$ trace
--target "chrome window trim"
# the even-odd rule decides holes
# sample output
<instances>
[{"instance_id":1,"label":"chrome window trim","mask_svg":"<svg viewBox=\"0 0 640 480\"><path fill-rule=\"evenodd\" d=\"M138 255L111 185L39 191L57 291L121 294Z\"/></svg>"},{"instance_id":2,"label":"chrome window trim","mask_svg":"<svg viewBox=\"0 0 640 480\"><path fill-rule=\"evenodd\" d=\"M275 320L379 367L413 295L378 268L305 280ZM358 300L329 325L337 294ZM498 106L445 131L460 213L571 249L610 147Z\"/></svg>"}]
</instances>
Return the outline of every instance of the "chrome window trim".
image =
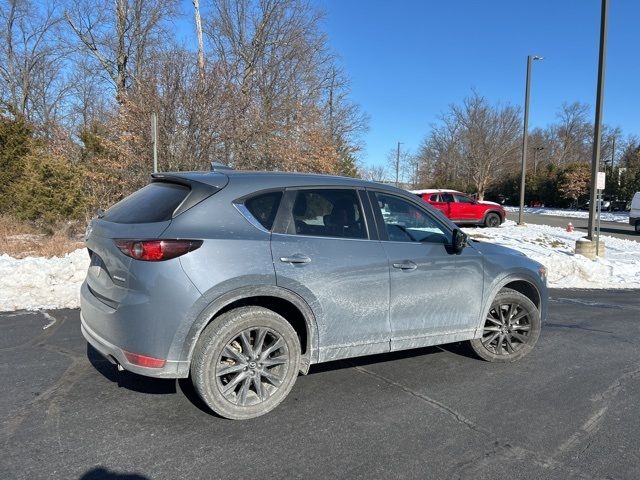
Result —
<instances>
[{"instance_id":1,"label":"chrome window trim","mask_svg":"<svg viewBox=\"0 0 640 480\"><path fill-rule=\"evenodd\" d=\"M250 212L246 206L242 203L235 203L234 201L233 205L242 216L253 226L259 230L265 233L270 234L268 233L272 233L264 227Z\"/></svg>"}]
</instances>

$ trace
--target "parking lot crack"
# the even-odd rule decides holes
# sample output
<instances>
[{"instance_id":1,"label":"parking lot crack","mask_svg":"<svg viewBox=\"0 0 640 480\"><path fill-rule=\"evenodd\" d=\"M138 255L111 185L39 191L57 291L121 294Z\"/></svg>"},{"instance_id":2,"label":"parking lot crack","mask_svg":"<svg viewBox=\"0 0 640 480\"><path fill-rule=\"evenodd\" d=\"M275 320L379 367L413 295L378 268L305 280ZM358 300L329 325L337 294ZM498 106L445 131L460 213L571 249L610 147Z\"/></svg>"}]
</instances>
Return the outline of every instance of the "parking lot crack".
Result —
<instances>
[{"instance_id":1,"label":"parking lot crack","mask_svg":"<svg viewBox=\"0 0 640 480\"><path fill-rule=\"evenodd\" d=\"M623 388L625 383L640 375L640 367L636 366L634 369L623 374L619 377L604 391L593 396L591 400L595 403L599 404L598 408L585 420L579 429L557 448L554 458L572 450L585 441L590 442L587 446L581 450L579 456L590 447L591 438L598 432L604 420L605 415L616 397Z\"/></svg>"},{"instance_id":2,"label":"parking lot crack","mask_svg":"<svg viewBox=\"0 0 640 480\"><path fill-rule=\"evenodd\" d=\"M65 371L53 384L32 400L23 404L19 410L6 416L0 424L0 436L6 440L2 443L6 446L10 442L12 437L26 418L35 410L45 412L45 422L49 422L53 421L55 426L59 424L59 412L58 403L64 396L70 392L76 383L85 375L88 370L88 364L82 357L77 357L72 359L70 366Z\"/></svg>"},{"instance_id":3,"label":"parking lot crack","mask_svg":"<svg viewBox=\"0 0 640 480\"><path fill-rule=\"evenodd\" d=\"M500 459L508 459L533 462L543 468L562 471L566 473L566 478L573 478L592 479L593 477L572 467L566 465L552 456L542 455L530 450L514 445L510 442L499 438L492 432L480 426L460 413L438 401L422 393L416 391L398 382L358 365L354 365L354 369L361 373L366 374L397 388L427 404L470 430L481 435L490 441L492 448L478 457L459 463L454 470L458 473L453 478L468 478L472 472L480 471L491 463Z\"/></svg>"},{"instance_id":4,"label":"parking lot crack","mask_svg":"<svg viewBox=\"0 0 640 480\"><path fill-rule=\"evenodd\" d=\"M451 418L458 423L488 438L492 438L496 437L489 431L481 427L463 415L440 402L426 395L416 391L404 385L365 368L361 366L355 366L354 368L360 372L374 377L388 384L396 387L428 404L437 410Z\"/></svg>"}]
</instances>

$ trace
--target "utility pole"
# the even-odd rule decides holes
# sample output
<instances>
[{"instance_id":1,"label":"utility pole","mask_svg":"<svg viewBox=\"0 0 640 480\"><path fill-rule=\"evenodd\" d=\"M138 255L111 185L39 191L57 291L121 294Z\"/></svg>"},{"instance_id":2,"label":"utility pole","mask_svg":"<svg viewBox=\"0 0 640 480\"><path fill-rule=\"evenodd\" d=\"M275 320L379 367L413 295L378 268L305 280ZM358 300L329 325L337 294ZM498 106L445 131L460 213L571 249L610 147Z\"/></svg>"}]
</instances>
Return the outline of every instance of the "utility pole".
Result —
<instances>
[{"instance_id":1,"label":"utility pole","mask_svg":"<svg viewBox=\"0 0 640 480\"><path fill-rule=\"evenodd\" d=\"M597 177L599 169L599 161L601 144L602 114L604 96L607 32L608 0L602 0L599 53L597 93L596 103L594 135L591 171L590 198L587 239L593 241L596 221L597 183Z\"/></svg>"},{"instance_id":2,"label":"utility pole","mask_svg":"<svg viewBox=\"0 0 640 480\"><path fill-rule=\"evenodd\" d=\"M398 187L399 185L399 176L400 156L400 148L401 142L398 142L397 145L396 167L396 175L395 186Z\"/></svg>"},{"instance_id":3,"label":"utility pole","mask_svg":"<svg viewBox=\"0 0 640 480\"><path fill-rule=\"evenodd\" d=\"M540 56L529 55L527 58L526 83L525 90L524 124L523 131L522 158L521 171L521 177L520 200L518 220L518 225L524 225L523 216L525 196L526 161L528 136L528 123L529 107L530 93L531 73L532 61L537 60L541 60L544 58Z\"/></svg>"}]
</instances>

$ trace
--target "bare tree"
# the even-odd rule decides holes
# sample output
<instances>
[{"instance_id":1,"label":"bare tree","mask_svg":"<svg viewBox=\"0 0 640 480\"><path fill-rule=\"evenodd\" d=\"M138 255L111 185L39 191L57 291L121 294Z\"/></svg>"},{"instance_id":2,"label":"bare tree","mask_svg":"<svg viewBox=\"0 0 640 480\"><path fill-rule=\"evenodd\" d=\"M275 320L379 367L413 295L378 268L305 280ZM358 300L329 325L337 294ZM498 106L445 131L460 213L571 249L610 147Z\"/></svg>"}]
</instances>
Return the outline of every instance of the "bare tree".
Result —
<instances>
[{"instance_id":1,"label":"bare tree","mask_svg":"<svg viewBox=\"0 0 640 480\"><path fill-rule=\"evenodd\" d=\"M478 198L482 200L490 183L503 172L509 163L515 160L519 137L520 117L518 109L510 106L491 106L484 97L474 93L463 101L462 105L451 105L448 112L442 116L440 124L433 127L420 149L419 157L424 162L430 162L429 168L435 177L452 183L448 185L437 185L441 187L449 186L458 187L456 180L460 177L462 185L466 184L477 192Z\"/></svg>"},{"instance_id":2,"label":"bare tree","mask_svg":"<svg viewBox=\"0 0 640 480\"><path fill-rule=\"evenodd\" d=\"M177 0L115 0L115 4L109 0L70 0L65 13L65 18L77 39L79 49L93 59L111 82L115 90L117 102L122 104L130 87L143 78L144 64L154 47L162 44L162 35L165 25L165 21L176 13Z\"/></svg>"},{"instance_id":3,"label":"bare tree","mask_svg":"<svg viewBox=\"0 0 640 480\"><path fill-rule=\"evenodd\" d=\"M394 182L397 181L399 185L404 185L411 181L411 179L414 168L411 163L412 159L412 155L408 150L401 148L400 149L396 148L389 150L386 155L387 171Z\"/></svg>"},{"instance_id":4,"label":"bare tree","mask_svg":"<svg viewBox=\"0 0 640 480\"><path fill-rule=\"evenodd\" d=\"M219 67L229 91L227 110L233 112L223 133L224 161L244 168L277 169L291 169L310 168L320 171L335 171L340 159L349 159L357 149L351 133L358 129L363 120L358 117L357 108L345 101L346 80L335 64L335 60L326 45L326 39L319 29L320 13L302 0L215 0L204 32L210 40L215 62ZM304 159L315 159L304 164Z\"/></svg>"},{"instance_id":5,"label":"bare tree","mask_svg":"<svg viewBox=\"0 0 640 480\"><path fill-rule=\"evenodd\" d=\"M593 131L593 127L588 117L590 109L588 105L577 102L564 103L556 115L557 121L546 129L545 136L547 140L547 154L550 162L557 166L575 162L589 161L591 154L591 146Z\"/></svg>"},{"instance_id":6,"label":"bare tree","mask_svg":"<svg viewBox=\"0 0 640 480\"><path fill-rule=\"evenodd\" d=\"M369 166L361 166L359 169L361 173L361 177L366 180L377 182L383 182L388 181L388 173L387 168L383 165L373 165Z\"/></svg>"},{"instance_id":7,"label":"bare tree","mask_svg":"<svg viewBox=\"0 0 640 480\"><path fill-rule=\"evenodd\" d=\"M425 186L444 187L465 189L467 185L461 178L461 171L462 163L458 140L459 125L450 117L443 115L440 124L432 124L430 132L420 145L416 158L418 163L419 183Z\"/></svg>"},{"instance_id":8,"label":"bare tree","mask_svg":"<svg viewBox=\"0 0 640 480\"><path fill-rule=\"evenodd\" d=\"M65 110L63 106L69 87L64 72L64 64L67 52L59 41L57 29L61 20L59 7L54 1L41 4L35 4L28 0L3 0L0 4L0 23L3 34L3 40L0 44L0 100L15 114L20 114L41 125L49 125L61 116Z\"/></svg>"}]
</instances>

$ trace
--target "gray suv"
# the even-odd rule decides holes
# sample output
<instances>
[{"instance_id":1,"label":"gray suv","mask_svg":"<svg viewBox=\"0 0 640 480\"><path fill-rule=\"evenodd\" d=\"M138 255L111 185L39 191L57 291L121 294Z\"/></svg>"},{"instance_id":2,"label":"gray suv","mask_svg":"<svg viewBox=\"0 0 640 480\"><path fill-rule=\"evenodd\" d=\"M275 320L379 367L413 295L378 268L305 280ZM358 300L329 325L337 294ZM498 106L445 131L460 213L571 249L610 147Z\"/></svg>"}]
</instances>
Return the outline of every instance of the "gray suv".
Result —
<instances>
[{"instance_id":1,"label":"gray suv","mask_svg":"<svg viewBox=\"0 0 640 480\"><path fill-rule=\"evenodd\" d=\"M306 374L311 364L346 358L468 340L476 354L487 361L510 362L525 356L536 344L547 309L546 268L517 252L492 244L473 241L436 210L410 193L393 187L354 179L319 175L218 170L210 172L166 173L153 175L150 183L91 221L85 239L92 262L81 290L82 333L92 346L121 369L152 377L175 378L191 377L198 394L215 413L231 419L249 419L274 409L290 392L299 373Z\"/></svg>"}]
</instances>

